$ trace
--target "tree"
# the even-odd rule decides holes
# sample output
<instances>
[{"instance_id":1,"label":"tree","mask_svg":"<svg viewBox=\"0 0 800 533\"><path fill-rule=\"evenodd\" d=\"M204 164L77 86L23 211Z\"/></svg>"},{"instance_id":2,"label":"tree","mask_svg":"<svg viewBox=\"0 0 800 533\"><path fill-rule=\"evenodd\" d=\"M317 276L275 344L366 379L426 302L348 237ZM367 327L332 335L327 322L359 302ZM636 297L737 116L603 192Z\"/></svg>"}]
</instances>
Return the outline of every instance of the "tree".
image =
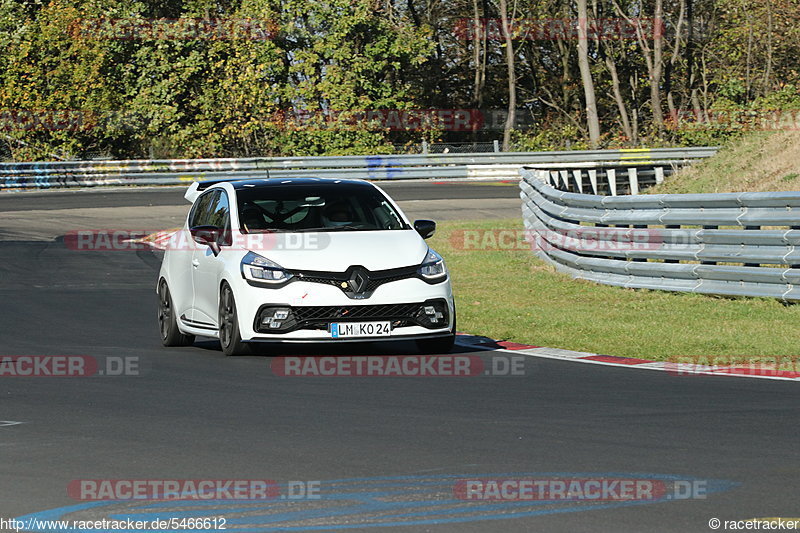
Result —
<instances>
[{"instance_id":1,"label":"tree","mask_svg":"<svg viewBox=\"0 0 800 533\"><path fill-rule=\"evenodd\" d=\"M587 125L592 149L596 149L599 145L600 137L600 126L598 116L595 90L588 58L588 47L589 43L588 36L589 22L587 4L586 0L577 0L578 18L578 59L585 99L585 108Z\"/></svg>"},{"instance_id":2,"label":"tree","mask_svg":"<svg viewBox=\"0 0 800 533\"><path fill-rule=\"evenodd\" d=\"M510 147L511 134L516 120L516 80L515 57L513 42L509 22L507 0L499 0L499 7L501 19L502 35L503 35L508 78L508 112L504 126L503 143L503 151L508 151Z\"/></svg>"}]
</instances>

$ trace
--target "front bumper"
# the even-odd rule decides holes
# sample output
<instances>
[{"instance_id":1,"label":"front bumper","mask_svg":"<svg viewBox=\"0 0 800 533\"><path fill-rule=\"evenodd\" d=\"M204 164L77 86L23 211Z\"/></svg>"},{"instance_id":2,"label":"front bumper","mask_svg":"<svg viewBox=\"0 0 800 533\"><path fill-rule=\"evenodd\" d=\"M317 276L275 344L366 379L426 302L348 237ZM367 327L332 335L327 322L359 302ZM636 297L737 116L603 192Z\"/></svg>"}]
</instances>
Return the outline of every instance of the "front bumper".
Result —
<instances>
[{"instance_id":1,"label":"front bumper","mask_svg":"<svg viewBox=\"0 0 800 533\"><path fill-rule=\"evenodd\" d=\"M382 340L398 340L402 338L426 338L446 335L452 332L455 312L449 279L433 286L418 279L406 279L379 286L370 298L359 300L350 299L338 288L314 283L296 282L279 289L267 289L240 284L236 297L240 330L243 341L295 341L332 342ZM330 324L334 322L371 322L390 321L392 325L392 336L365 337L342 339L331 337Z\"/></svg>"}]
</instances>

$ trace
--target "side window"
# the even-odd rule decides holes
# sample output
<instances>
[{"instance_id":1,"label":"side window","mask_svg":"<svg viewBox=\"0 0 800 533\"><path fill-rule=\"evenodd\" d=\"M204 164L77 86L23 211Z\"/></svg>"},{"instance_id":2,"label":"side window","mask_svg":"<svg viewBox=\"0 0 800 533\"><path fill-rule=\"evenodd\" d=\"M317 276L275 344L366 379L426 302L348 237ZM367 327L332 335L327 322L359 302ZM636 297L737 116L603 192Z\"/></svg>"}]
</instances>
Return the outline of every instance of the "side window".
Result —
<instances>
[{"instance_id":1,"label":"side window","mask_svg":"<svg viewBox=\"0 0 800 533\"><path fill-rule=\"evenodd\" d=\"M229 245L231 240L230 223L230 216L228 196L225 190L218 190L214 199L211 203L208 211L209 215L207 224L221 229L222 233L219 240L219 245Z\"/></svg>"},{"instance_id":2,"label":"side window","mask_svg":"<svg viewBox=\"0 0 800 533\"><path fill-rule=\"evenodd\" d=\"M193 207L189 217L189 222L188 224L190 229L198 226L209 225L210 214L209 211L210 206L218 193L215 189L205 193L198 198Z\"/></svg>"},{"instance_id":3,"label":"side window","mask_svg":"<svg viewBox=\"0 0 800 533\"><path fill-rule=\"evenodd\" d=\"M220 190L210 205L209 214L207 225L215 226L221 228L225 228L229 223L229 204L227 194L226 192Z\"/></svg>"}]
</instances>

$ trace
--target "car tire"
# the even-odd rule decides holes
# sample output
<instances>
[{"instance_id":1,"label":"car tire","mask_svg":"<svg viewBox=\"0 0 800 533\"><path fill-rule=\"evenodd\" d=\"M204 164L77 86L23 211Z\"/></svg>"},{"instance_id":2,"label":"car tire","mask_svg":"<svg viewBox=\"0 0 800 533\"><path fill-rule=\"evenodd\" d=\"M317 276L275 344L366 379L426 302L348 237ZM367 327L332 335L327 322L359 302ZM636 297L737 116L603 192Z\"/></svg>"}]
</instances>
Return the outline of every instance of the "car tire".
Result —
<instances>
[{"instance_id":1,"label":"car tire","mask_svg":"<svg viewBox=\"0 0 800 533\"><path fill-rule=\"evenodd\" d=\"M250 353L248 345L242 342L239 328L237 311L233 291L229 285L224 284L220 292L219 305L219 315L218 319L219 327L219 338L223 353L227 356L243 355Z\"/></svg>"},{"instance_id":2,"label":"car tire","mask_svg":"<svg viewBox=\"0 0 800 533\"><path fill-rule=\"evenodd\" d=\"M160 335L163 346L167 347L186 346L192 345L195 339L195 335L185 334L180 331L177 324L177 319L175 315L175 310L169 289L165 280L162 279L159 285L158 292L158 318Z\"/></svg>"}]
</instances>

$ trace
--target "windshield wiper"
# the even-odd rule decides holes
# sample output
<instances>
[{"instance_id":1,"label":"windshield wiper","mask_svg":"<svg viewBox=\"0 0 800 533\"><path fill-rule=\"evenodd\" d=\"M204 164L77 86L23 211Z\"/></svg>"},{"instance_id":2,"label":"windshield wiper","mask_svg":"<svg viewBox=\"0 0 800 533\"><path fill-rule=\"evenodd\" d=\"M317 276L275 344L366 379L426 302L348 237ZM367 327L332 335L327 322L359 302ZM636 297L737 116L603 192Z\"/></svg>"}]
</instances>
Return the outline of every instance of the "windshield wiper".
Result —
<instances>
[{"instance_id":1,"label":"windshield wiper","mask_svg":"<svg viewBox=\"0 0 800 533\"><path fill-rule=\"evenodd\" d=\"M344 231L369 231L378 230L379 228L362 227L351 225L347 225L345 226L325 227L297 229L296 232L321 232Z\"/></svg>"},{"instance_id":2,"label":"windshield wiper","mask_svg":"<svg viewBox=\"0 0 800 533\"><path fill-rule=\"evenodd\" d=\"M293 230L281 229L255 229L257 230L253 230L247 231L247 234L261 234L282 233L287 233L292 231Z\"/></svg>"},{"instance_id":3,"label":"windshield wiper","mask_svg":"<svg viewBox=\"0 0 800 533\"><path fill-rule=\"evenodd\" d=\"M344 226L338 226L327 228L325 228L329 231L355 230L370 230L374 228L368 228L360 227L352 225L346 225Z\"/></svg>"}]
</instances>

